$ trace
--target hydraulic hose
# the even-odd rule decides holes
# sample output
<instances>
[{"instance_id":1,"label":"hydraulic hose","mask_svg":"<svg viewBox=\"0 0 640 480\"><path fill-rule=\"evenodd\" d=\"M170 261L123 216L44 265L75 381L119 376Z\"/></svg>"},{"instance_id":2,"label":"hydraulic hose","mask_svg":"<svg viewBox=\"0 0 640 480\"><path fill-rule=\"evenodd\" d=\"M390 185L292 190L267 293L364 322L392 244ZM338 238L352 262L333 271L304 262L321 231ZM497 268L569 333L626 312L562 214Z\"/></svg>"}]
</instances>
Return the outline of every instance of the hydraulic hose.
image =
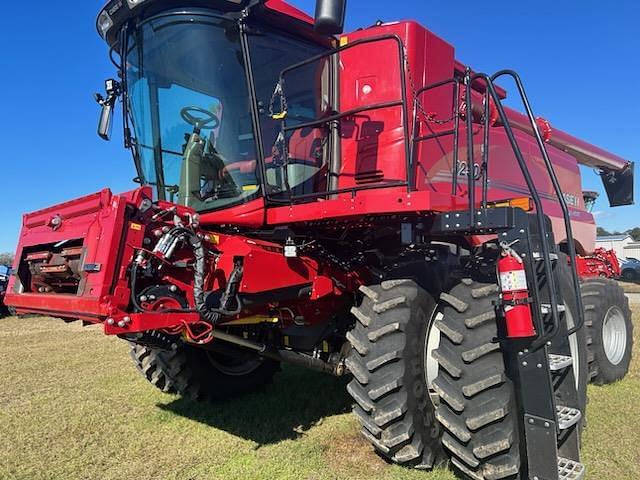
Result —
<instances>
[{"instance_id":1,"label":"hydraulic hose","mask_svg":"<svg viewBox=\"0 0 640 480\"><path fill-rule=\"evenodd\" d=\"M198 312L204 320L213 325L218 324L223 317L222 312L209 308L206 304L206 298L204 289L205 285L206 259L205 251L202 240L198 235L188 230L189 242L193 250L195 260L194 267L194 283L193 288L195 305Z\"/></svg>"},{"instance_id":2,"label":"hydraulic hose","mask_svg":"<svg viewBox=\"0 0 640 480\"><path fill-rule=\"evenodd\" d=\"M241 280L243 271L241 263L237 264L230 275L227 287L222 295L219 308L209 308L206 303L205 280L207 266L205 249L202 240L194 231L181 227L176 227L166 235L170 238L177 241L181 235L186 237L193 251L194 257L194 282L193 286L194 298L196 308L195 312L200 314L204 321L214 326L220 322L226 316L232 316L240 313L242 307L241 302L237 294L237 290ZM134 262L131 269L131 300L134 307L140 312L144 311L137 298L135 287L137 281L138 263ZM178 313L193 312L193 310L181 309L160 310L158 313ZM230 310L232 299L236 300L237 305L234 310Z\"/></svg>"}]
</instances>

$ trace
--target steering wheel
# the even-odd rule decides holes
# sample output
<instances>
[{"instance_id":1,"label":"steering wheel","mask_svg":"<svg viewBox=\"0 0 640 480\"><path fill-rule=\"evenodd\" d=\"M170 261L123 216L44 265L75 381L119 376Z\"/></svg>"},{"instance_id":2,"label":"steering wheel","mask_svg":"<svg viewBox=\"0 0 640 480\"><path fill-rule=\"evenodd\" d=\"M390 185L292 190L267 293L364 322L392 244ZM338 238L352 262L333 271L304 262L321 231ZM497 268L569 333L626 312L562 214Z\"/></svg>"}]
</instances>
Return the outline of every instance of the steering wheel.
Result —
<instances>
[{"instance_id":1,"label":"steering wheel","mask_svg":"<svg viewBox=\"0 0 640 480\"><path fill-rule=\"evenodd\" d=\"M220 124L220 120L215 114L203 108L195 106L189 106L183 108L180 113L183 120L198 129L216 129ZM193 114L195 113L202 114L199 116Z\"/></svg>"}]
</instances>

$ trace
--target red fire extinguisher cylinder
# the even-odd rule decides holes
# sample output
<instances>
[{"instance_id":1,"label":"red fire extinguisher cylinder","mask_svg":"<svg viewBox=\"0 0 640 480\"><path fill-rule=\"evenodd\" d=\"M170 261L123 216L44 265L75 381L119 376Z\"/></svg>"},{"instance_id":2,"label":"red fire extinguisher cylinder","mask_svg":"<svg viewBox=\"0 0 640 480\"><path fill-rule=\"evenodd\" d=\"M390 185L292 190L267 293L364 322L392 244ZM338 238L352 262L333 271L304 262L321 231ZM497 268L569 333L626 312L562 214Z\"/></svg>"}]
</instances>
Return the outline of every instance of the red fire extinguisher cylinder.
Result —
<instances>
[{"instance_id":1,"label":"red fire extinguisher cylinder","mask_svg":"<svg viewBox=\"0 0 640 480\"><path fill-rule=\"evenodd\" d=\"M506 336L509 338L528 338L536 335L533 320L530 303L528 302L529 294L524 266L521 260L509 252L506 252L502 258L498 261L498 271L499 279L502 295L506 325Z\"/></svg>"}]
</instances>

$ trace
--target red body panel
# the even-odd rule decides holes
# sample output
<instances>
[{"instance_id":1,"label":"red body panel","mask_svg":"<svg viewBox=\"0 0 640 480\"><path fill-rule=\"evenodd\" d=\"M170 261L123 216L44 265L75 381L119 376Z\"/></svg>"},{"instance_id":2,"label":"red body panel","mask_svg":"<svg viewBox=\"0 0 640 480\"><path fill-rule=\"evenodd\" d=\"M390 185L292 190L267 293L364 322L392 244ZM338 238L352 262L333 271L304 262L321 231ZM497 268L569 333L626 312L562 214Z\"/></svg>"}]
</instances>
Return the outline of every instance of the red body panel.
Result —
<instances>
[{"instance_id":1,"label":"red body panel","mask_svg":"<svg viewBox=\"0 0 640 480\"><path fill-rule=\"evenodd\" d=\"M304 12L290 4L282 0L265 0L265 6L269 9L281 14L301 21L310 25L313 25L313 18L308 15Z\"/></svg>"},{"instance_id":2,"label":"red body panel","mask_svg":"<svg viewBox=\"0 0 640 480\"><path fill-rule=\"evenodd\" d=\"M201 322L199 313L166 313L158 312L132 313L130 307L131 296L129 268L135 256L157 232L172 225L173 219L170 215L148 213L143 217L128 220L127 212L140 208L143 200L151 198L151 190L147 187L120 195L114 195L108 190L25 215L14 266L16 273L10 279L6 301L21 313L44 313L68 319L80 319L94 323L103 323L106 334L127 334L158 329L174 328L178 325ZM334 307L341 303L340 297L358 287L357 274L343 272L305 256L290 258L284 257L282 245L237 235L211 234L202 230L217 253L217 260L206 278L207 289L213 291L224 290L236 258L244 258L244 275L239 290L239 295L251 295L288 289L294 292L280 299L279 294L273 294L273 309L301 313L309 324L326 320L327 302ZM82 266L99 266L90 271L84 267L77 288L72 294L53 291L32 291L26 266L30 261L47 262L54 252L64 247L60 243L78 240L82 250ZM192 287L193 272L188 268L165 265L162 281L167 285L172 285L184 294L191 310L195 308ZM176 213L180 216L194 213L181 206ZM172 206L161 202L156 208L161 212ZM240 313L240 317L256 313L249 309ZM257 312L264 313L265 305L261 304ZM123 319L127 325L117 326Z\"/></svg>"},{"instance_id":3,"label":"red body panel","mask_svg":"<svg viewBox=\"0 0 640 480\"><path fill-rule=\"evenodd\" d=\"M82 241L83 254L82 263L96 265L97 271L83 271L77 294L44 295L29 291L31 286L21 284L17 275L12 276L8 286L7 301L16 308L31 311L61 312L70 317L93 319L109 316L114 308L125 307L128 303L128 291L123 290L126 285L125 275L116 259L128 256L127 262L131 260L133 248L142 245L141 225L126 224L125 211L128 205L137 205L144 197L151 198L150 188L143 188L121 195L113 195L108 189L79 199L25 215L14 265L14 270L20 274L21 262L27 253L34 250L41 251L45 245L53 247L59 242L78 240ZM53 218L61 219L58 227L53 225Z\"/></svg>"},{"instance_id":4,"label":"red body panel","mask_svg":"<svg viewBox=\"0 0 640 480\"><path fill-rule=\"evenodd\" d=\"M415 190L409 195L402 188L362 190L354 196L349 193L338 195L329 200L312 201L292 207L273 207L268 209L266 220L268 225L291 223L330 218L339 218L412 211L420 212L456 210L466 205L466 172L458 171L458 195L452 196L451 188L454 172L452 134L418 143L413 174ZM379 182L400 181L406 178L406 158L404 148L404 124L401 106L373 110L341 121L341 167L337 188L352 188L367 183L358 183L358 177L369 178L377 172ZM345 50L340 56L341 111L393 101L401 98L400 61L395 42L390 39ZM342 43L352 43L361 39L391 35L399 37L406 48L409 71L406 88L408 104L413 105L413 92L427 85L453 78L460 65L451 46L415 22L399 22L366 29L343 36ZM548 150L570 210L575 239L579 253L591 252L595 245L595 223L592 215L585 210L582 194L581 179L577 158L549 144ZM530 195L503 127L497 125L492 127L490 137L489 200L501 200ZM544 212L551 217L557 242L566 240L560 207L533 136L522 130L514 131L543 201ZM453 85L446 85L419 95L420 102L434 120L429 131L417 133L424 135L453 129ZM478 163L481 157L482 134L479 128L474 137L474 153ZM462 168L466 168L466 145L461 141L459 152ZM520 122L523 116L509 109L509 114ZM411 132L414 126L410 111L407 128ZM466 138L466 129L461 121L460 138ZM552 138L564 139L563 133L555 131ZM475 198L480 199L480 187Z\"/></svg>"}]
</instances>

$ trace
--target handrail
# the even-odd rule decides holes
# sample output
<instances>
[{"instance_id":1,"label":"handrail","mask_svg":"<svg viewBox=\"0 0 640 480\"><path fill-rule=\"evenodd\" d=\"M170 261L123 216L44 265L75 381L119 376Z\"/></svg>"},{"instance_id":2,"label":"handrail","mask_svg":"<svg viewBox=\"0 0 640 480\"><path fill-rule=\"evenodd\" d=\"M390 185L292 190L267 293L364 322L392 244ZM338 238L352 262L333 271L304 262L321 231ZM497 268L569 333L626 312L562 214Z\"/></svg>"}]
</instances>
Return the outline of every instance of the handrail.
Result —
<instances>
[{"instance_id":1,"label":"handrail","mask_svg":"<svg viewBox=\"0 0 640 480\"><path fill-rule=\"evenodd\" d=\"M490 95L494 102L504 129L526 183L529 190L536 209L536 218L541 238L541 246L544 268L547 275L547 285L550 294L551 312L553 325L551 331L542 334L536 341L542 344L551 338L557 333L560 326L556 284L553 274L553 267L550 256L550 250L547 242L548 234L544 217L544 211L542 202L532 177L507 116L503 104L496 91L493 78L481 73L473 76L469 85L476 79L480 79L485 81ZM467 87L469 92L471 88Z\"/></svg>"},{"instance_id":2,"label":"handrail","mask_svg":"<svg viewBox=\"0 0 640 480\"><path fill-rule=\"evenodd\" d=\"M578 311L578 322L569 330L568 334L576 333L584 324L583 302L580 293L580 285L576 269L576 255L569 210L555 171L550 159L528 98L521 79L517 72L510 70L502 70L492 76L492 81L494 81L502 76L511 76L515 82L530 122L539 148L555 192L561 207L567 239L567 245L571 262L572 279L574 288L576 293L576 300Z\"/></svg>"},{"instance_id":3,"label":"handrail","mask_svg":"<svg viewBox=\"0 0 640 480\"><path fill-rule=\"evenodd\" d=\"M452 195L457 195L457 188L459 164L459 136L460 114L460 82L458 78L450 78L422 87L414 92L414 104L413 131L412 140L413 156L415 156L416 144L420 142L448 135L453 133L453 163L452 188ZM426 136L417 136L418 115L420 100L420 95L428 91L444 86L449 84L453 84L453 120L454 124L453 129L434 133Z\"/></svg>"},{"instance_id":4,"label":"handrail","mask_svg":"<svg viewBox=\"0 0 640 480\"><path fill-rule=\"evenodd\" d=\"M344 51L361 45L384 41L394 41L398 47L398 58L400 65L399 71L401 79L401 96L399 100L381 103L358 108L345 112L336 112L330 116L292 126L286 126L286 115L281 121L281 128L283 139L283 157L285 161L285 166L288 158L288 147L286 139L286 133L304 128L311 127L338 121L343 118L367 111L378 110L384 108L401 107L405 142L405 155L406 177L405 182L391 181L374 185L381 188L400 186L406 186L408 193L413 190L412 179L411 136L409 130L409 120L407 92L407 77L406 60L404 44L400 36L395 34L386 34L373 37L359 39L326 52L316 55L283 69L280 74L279 81L282 93L282 98L286 98L284 90L285 80L285 75L289 72L317 61L340 53ZM288 184L287 171L285 167L284 175L290 203L296 200L328 197L342 193L351 192L354 196L358 191L372 189L372 185L352 187L344 189L330 190L301 195L292 195L292 190ZM270 194L265 192L266 200L281 203Z\"/></svg>"}]
</instances>

